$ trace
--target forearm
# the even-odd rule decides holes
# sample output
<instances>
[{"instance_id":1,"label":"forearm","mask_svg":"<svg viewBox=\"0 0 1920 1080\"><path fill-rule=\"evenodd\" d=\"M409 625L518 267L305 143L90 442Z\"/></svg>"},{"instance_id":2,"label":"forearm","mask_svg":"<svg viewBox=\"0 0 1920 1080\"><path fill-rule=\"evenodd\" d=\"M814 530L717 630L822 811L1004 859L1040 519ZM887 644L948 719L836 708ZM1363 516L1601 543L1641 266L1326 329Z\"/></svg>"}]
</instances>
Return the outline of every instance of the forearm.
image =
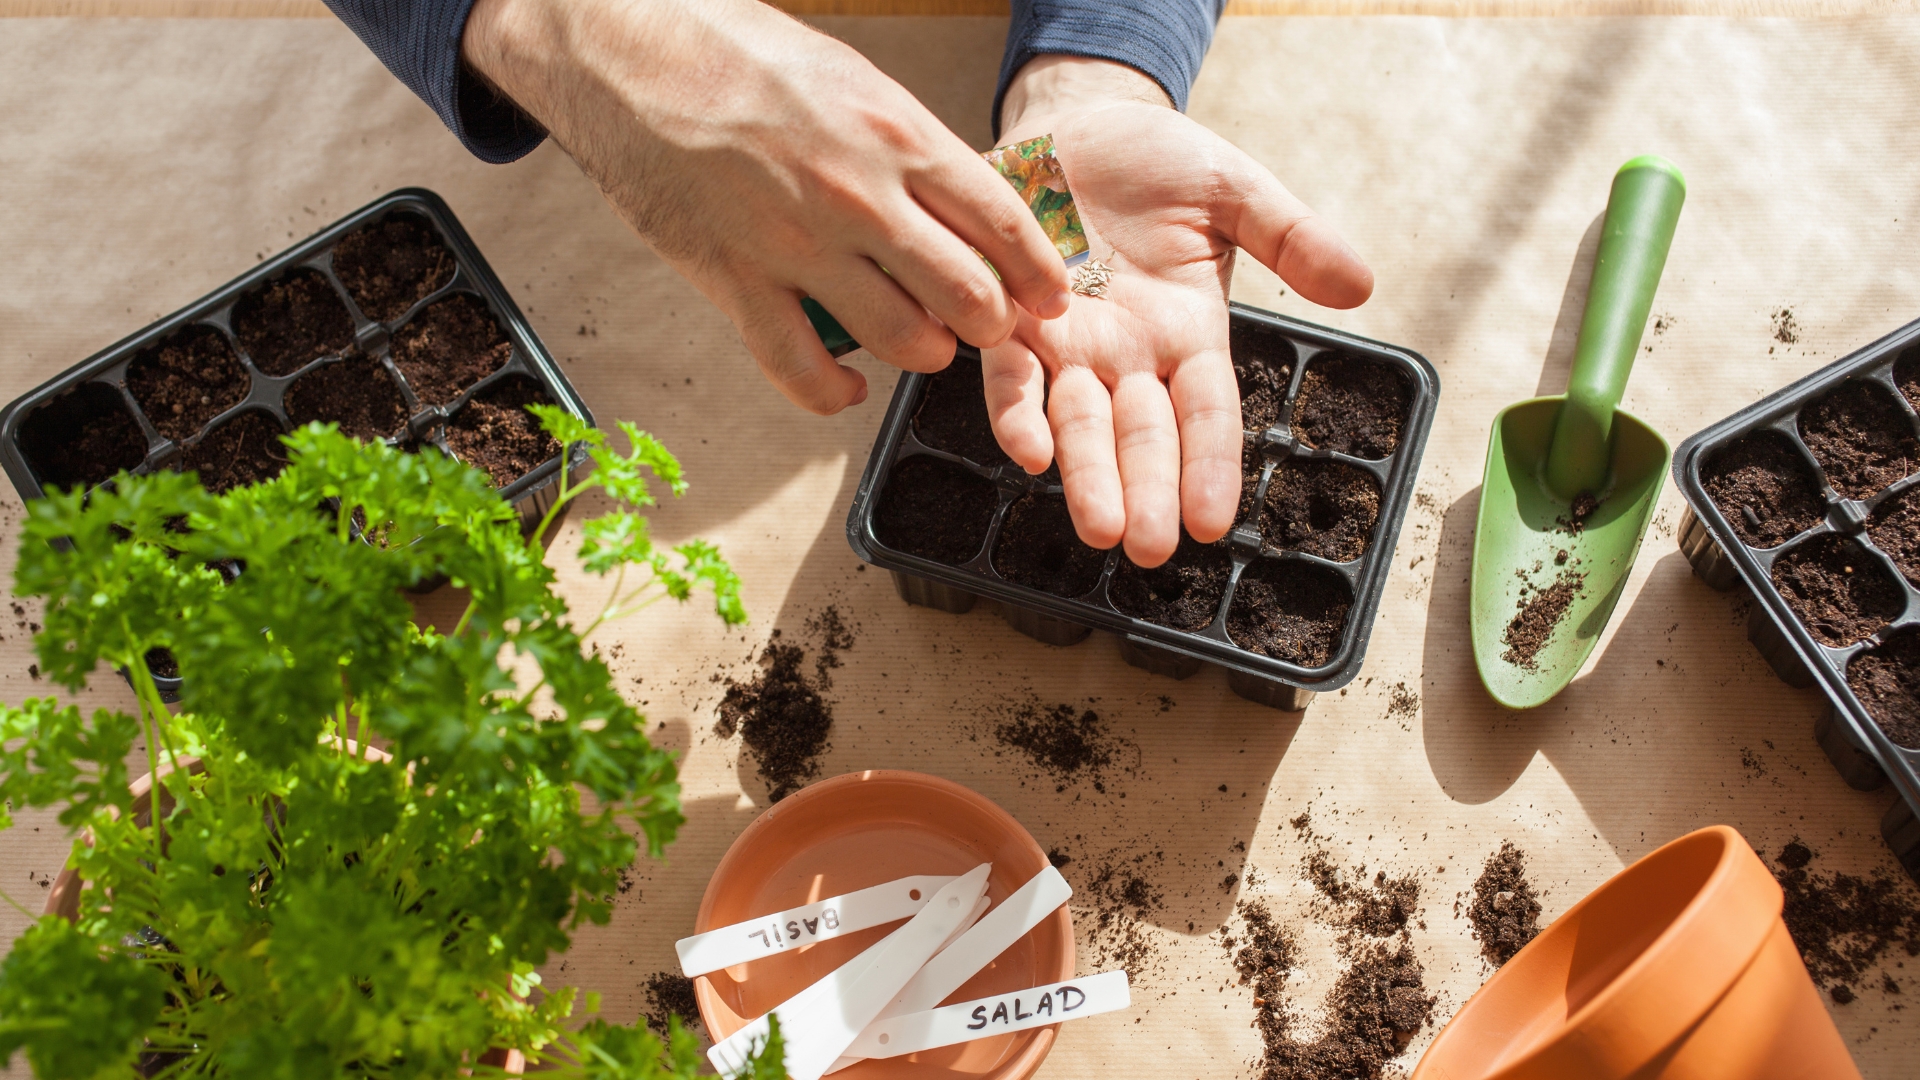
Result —
<instances>
[{"instance_id":1,"label":"forearm","mask_svg":"<svg viewBox=\"0 0 1920 1080\"><path fill-rule=\"evenodd\" d=\"M1029 60L1007 85L1001 110L1001 132L1010 137L1026 137L1033 128L1045 126L1047 118L1086 111L1116 102L1133 102L1173 109L1174 103L1157 81L1131 66L1107 60L1064 55L1046 55Z\"/></svg>"},{"instance_id":2,"label":"forearm","mask_svg":"<svg viewBox=\"0 0 1920 1080\"><path fill-rule=\"evenodd\" d=\"M1161 101L1183 111L1189 90L1212 39L1225 0L1015 0L994 110L996 136L1007 126L1006 104L1020 75L1040 61L1066 57L1109 61L1140 73L1160 91Z\"/></svg>"}]
</instances>

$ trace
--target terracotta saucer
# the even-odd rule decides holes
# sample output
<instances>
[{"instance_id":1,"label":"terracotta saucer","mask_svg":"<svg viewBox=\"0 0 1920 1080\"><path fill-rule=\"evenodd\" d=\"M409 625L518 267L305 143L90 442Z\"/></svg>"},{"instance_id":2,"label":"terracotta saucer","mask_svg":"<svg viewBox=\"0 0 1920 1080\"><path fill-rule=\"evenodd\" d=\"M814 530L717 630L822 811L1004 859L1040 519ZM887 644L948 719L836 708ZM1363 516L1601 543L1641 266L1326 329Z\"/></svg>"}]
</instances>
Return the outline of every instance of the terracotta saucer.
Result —
<instances>
[{"instance_id":1,"label":"terracotta saucer","mask_svg":"<svg viewBox=\"0 0 1920 1080\"><path fill-rule=\"evenodd\" d=\"M1044 851L1019 823L989 800L949 780L907 771L875 770L843 775L802 789L767 810L738 836L716 868L699 908L695 933L915 874L960 874L985 861L993 864L987 894L996 905L1048 864ZM722 1039L822 977L901 924L897 922L694 978L695 997L709 1034ZM850 1080L939 1076L944 1080L1025 1080L1039 1067L1054 1043L1056 1024L893 1059L865 1061L833 1075ZM1073 978L1075 957L1071 918L1064 904L942 1003L958 1002Z\"/></svg>"}]
</instances>

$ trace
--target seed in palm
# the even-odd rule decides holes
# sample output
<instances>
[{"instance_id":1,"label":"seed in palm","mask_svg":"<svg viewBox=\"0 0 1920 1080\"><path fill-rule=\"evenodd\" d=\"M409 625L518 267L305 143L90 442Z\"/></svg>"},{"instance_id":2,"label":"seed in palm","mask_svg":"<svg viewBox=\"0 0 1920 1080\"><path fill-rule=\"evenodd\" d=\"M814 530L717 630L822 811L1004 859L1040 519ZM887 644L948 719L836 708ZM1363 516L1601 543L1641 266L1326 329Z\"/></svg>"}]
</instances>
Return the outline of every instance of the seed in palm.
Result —
<instances>
[{"instance_id":1,"label":"seed in palm","mask_svg":"<svg viewBox=\"0 0 1920 1080\"><path fill-rule=\"evenodd\" d=\"M1071 285L1072 291L1079 295L1097 298L1105 298L1113 273L1112 268L1097 259L1090 259L1075 269Z\"/></svg>"}]
</instances>

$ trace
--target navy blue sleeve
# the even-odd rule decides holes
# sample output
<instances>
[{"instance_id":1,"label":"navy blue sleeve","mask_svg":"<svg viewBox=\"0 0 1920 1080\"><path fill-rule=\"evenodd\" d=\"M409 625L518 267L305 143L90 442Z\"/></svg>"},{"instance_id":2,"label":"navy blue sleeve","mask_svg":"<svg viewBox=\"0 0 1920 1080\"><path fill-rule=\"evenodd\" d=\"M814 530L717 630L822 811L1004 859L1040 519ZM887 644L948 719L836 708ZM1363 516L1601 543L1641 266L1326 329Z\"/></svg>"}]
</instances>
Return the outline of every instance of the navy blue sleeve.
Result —
<instances>
[{"instance_id":1,"label":"navy blue sleeve","mask_svg":"<svg viewBox=\"0 0 1920 1080\"><path fill-rule=\"evenodd\" d=\"M1110 60L1133 67L1157 81L1180 111L1184 111L1192 84L1209 47L1226 0L1015 0L992 116L994 133L999 136L1001 103L1011 78L1031 59L1043 54L1061 54Z\"/></svg>"},{"instance_id":2,"label":"navy blue sleeve","mask_svg":"<svg viewBox=\"0 0 1920 1080\"><path fill-rule=\"evenodd\" d=\"M471 152L489 163L506 163L524 156L536 148L547 135L538 123L468 70L459 58L461 37L473 0L324 0L328 7L359 37L395 76L422 98Z\"/></svg>"}]
</instances>

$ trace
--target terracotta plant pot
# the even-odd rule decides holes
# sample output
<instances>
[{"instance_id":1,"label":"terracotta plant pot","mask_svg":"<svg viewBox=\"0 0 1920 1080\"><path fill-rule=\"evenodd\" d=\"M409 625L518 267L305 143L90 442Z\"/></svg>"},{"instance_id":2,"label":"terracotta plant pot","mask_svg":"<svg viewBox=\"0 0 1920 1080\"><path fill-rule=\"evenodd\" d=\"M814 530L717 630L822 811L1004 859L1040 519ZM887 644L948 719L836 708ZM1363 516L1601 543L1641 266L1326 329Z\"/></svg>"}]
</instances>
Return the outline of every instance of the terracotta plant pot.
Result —
<instances>
[{"instance_id":1,"label":"terracotta plant pot","mask_svg":"<svg viewBox=\"0 0 1920 1080\"><path fill-rule=\"evenodd\" d=\"M768 809L738 836L714 872L699 908L694 933L915 874L961 874L983 862L993 863L987 894L996 905L1049 864L1044 851L1018 822L988 799L951 781L913 772L877 770L847 774L806 787ZM892 923L694 978L700 1013L712 1038L721 1040L833 970L898 926ZM848 1079L938 1077L942 1080L1025 1080L1037 1069L1053 1045L1057 1024L892 1059L862 1062L834 1075ZM1073 978L1076 953L1070 915L1064 904L950 996L962 1001Z\"/></svg>"},{"instance_id":2,"label":"terracotta plant pot","mask_svg":"<svg viewBox=\"0 0 1920 1080\"><path fill-rule=\"evenodd\" d=\"M1415 1069L1413 1080L1858 1080L1858 1072L1781 919L1783 896L1778 884L1736 830L1713 825L1667 844L1626 868L1559 918L1493 976L1440 1033Z\"/></svg>"}]
</instances>

